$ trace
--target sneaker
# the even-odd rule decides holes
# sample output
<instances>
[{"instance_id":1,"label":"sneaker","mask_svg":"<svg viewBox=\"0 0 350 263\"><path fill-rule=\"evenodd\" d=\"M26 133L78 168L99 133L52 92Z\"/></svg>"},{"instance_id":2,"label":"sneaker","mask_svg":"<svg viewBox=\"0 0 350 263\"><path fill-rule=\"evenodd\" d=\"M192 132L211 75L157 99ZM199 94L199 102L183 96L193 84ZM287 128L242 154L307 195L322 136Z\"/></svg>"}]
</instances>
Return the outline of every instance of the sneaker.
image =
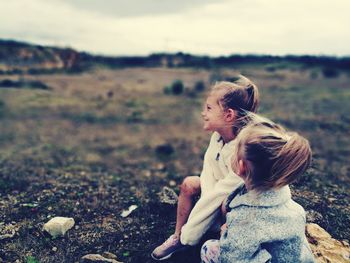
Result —
<instances>
[{"instance_id":1,"label":"sneaker","mask_svg":"<svg viewBox=\"0 0 350 263\"><path fill-rule=\"evenodd\" d=\"M156 248L154 250L151 255L152 258L156 260L164 260L170 258L174 252L178 251L184 248L186 246L182 244L181 245L180 239L174 235L171 235L165 242Z\"/></svg>"}]
</instances>

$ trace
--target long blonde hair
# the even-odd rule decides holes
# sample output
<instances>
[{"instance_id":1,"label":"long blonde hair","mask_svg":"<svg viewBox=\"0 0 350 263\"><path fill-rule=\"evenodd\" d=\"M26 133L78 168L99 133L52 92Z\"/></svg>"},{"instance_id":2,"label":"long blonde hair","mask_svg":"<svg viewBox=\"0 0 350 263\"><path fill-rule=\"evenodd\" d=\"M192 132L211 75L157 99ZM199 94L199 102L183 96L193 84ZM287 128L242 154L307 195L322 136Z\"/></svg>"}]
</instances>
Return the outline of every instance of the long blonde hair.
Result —
<instances>
[{"instance_id":1,"label":"long blonde hair","mask_svg":"<svg viewBox=\"0 0 350 263\"><path fill-rule=\"evenodd\" d=\"M259 192L274 188L279 188L295 181L302 174L306 171L310 164L312 155L309 143L305 138L294 132L288 132L282 127L267 119L252 113L247 114L248 123L240 132L236 139L237 141L236 153L233 155L232 164L233 169L237 171L239 160L243 160L245 165L245 172L242 176L250 189L254 189Z\"/></svg>"},{"instance_id":2,"label":"long blonde hair","mask_svg":"<svg viewBox=\"0 0 350 263\"><path fill-rule=\"evenodd\" d=\"M218 100L218 104L222 106L224 110L229 109L233 109L236 113L236 120L233 126L233 132L237 135L245 123L241 121L245 116L247 112L257 112L259 104L259 96L258 87L249 79L242 75L238 75L236 80L232 82L223 81L218 82L213 86L212 91L217 91L221 92L220 96Z\"/></svg>"}]
</instances>

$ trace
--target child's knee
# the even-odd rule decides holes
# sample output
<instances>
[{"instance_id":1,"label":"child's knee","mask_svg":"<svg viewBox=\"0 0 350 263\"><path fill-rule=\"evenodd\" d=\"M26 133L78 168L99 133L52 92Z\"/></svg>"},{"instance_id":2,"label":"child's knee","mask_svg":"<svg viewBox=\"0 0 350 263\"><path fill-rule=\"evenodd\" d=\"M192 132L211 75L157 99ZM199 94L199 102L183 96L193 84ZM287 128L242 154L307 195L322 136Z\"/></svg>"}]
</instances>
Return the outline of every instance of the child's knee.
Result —
<instances>
[{"instance_id":1,"label":"child's knee","mask_svg":"<svg viewBox=\"0 0 350 263\"><path fill-rule=\"evenodd\" d=\"M180 191L182 195L183 194L189 196L194 196L199 194L200 192L200 182L199 177L195 176L189 176L187 177L186 177L180 187Z\"/></svg>"}]
</instances>

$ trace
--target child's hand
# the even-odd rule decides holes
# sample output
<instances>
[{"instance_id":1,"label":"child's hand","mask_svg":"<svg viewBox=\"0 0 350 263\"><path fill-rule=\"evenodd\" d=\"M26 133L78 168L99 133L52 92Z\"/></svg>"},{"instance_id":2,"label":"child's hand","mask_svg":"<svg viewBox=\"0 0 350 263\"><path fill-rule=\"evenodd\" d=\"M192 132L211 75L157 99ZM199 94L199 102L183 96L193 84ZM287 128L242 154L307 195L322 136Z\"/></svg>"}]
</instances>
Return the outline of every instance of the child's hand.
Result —
<instances>
[{"instance_id":1,"label":"child's hand","mask_svg":"<svg viewBox=\"0 0 350 263\"><path fill-rule=\"evenodd\" d=\"M220 235L223 235L227 228L227 224L226 223L222 225L221 228Z\"/></svg>"}]
</instances>

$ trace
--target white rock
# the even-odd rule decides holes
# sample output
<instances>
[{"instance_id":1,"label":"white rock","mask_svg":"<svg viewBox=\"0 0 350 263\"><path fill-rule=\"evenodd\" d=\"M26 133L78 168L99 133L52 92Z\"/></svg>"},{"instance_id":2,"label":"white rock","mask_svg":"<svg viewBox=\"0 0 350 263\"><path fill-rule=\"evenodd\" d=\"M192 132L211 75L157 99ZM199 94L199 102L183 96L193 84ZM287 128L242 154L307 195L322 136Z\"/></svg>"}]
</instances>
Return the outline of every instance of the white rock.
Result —
<instances>
[{"instance_id":1,"label":"white rock","mask_svg":"<svg viewBox=\"0 0 350 263\"><path fill-rule=\"evenodd\" d=\"M121 215L122 217L126 217L130 215L132 211L133 211L139 207L136 205L132 205L130 206L129 206L128 210L126 210L122 211Z\"/></svg>"},{"instance_id":2,"label":"white rock","mask_svg":"<svg viewBox=\"0 0 350 263\"><path fill-rule=\"evenodd\" d=\"M54 217L45 224L44 225L43 229L48 232L51 236L55 237L59 236L63 236L66 232L74 226L75 222L73 218L59 217Z\"/></svg>"},{"instance_id":3,"label":"white rock","mask_svg":"<svg viewBox=\"0 0 350 263\"><path fill-rule=\"evenodd\" d=\"M173 187L176 186L176 181L172 180L170 180L169 183L169 185Z\"/></svg>"}]
</instances>

